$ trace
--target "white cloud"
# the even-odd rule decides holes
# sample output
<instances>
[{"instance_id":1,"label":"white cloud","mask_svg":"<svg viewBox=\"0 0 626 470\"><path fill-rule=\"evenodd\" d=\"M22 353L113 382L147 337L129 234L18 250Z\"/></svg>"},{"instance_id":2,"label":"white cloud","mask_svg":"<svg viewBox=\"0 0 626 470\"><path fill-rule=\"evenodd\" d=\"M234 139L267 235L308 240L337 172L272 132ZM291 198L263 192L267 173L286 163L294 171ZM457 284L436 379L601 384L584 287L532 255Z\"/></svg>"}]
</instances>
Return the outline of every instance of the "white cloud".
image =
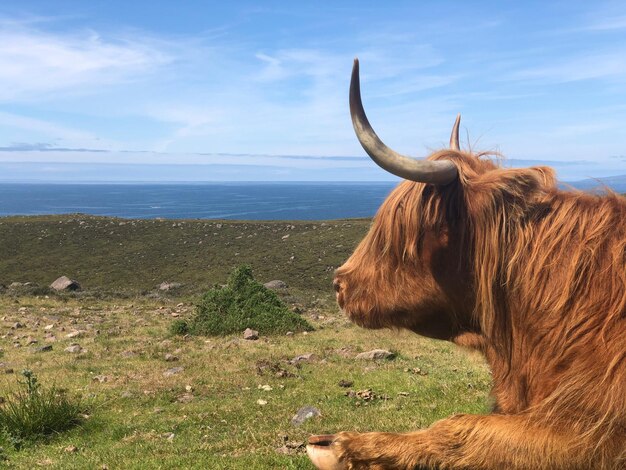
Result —
<instances>
[{"instance_id":1,"label":"white cloud","mask_svg":"<svg viewBox=\"0 0 626 470\"><path fill-rule=\"evenodd\" d=\"M36 29L37 22L20 23L3 21L0 26L0 101L34 101L52 93L64 92L71 93L88 90L93 91L104 85L135 79L144 75L171 61L172 57L160 48L163 44L146 37L134 36L130 34L113 38L103 37L92 31L84 31L80 33L54 33Z\"/></svg>"}]
</instances>

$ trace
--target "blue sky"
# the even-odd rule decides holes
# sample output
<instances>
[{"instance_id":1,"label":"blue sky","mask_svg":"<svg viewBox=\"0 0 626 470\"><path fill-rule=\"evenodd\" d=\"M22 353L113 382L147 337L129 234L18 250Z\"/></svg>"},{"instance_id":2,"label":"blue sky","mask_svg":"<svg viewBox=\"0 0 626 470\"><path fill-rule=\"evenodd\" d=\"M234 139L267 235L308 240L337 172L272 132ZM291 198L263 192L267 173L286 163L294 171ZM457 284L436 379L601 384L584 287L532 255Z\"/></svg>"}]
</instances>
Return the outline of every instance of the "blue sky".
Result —
<instances>
[{"instance_id":1,"label":"blue sky","mask_svg":"<svg viewBox=\"0 0 626 470\"><path fill-rule=\"evenodd\" d=\"M0 15L0 181L130 180L392 180L365 156L352 132L346 96L353 57L361 59L363 101L373 126L388 145L405 154L420 158L445 145L456 113L463 113L463 142L481 150L500 150L513 166L551 164L563 180L626 174L626 3L621 1L461 2L330 2L90 1L3 1Z\"/></svg>"}]
</instances>

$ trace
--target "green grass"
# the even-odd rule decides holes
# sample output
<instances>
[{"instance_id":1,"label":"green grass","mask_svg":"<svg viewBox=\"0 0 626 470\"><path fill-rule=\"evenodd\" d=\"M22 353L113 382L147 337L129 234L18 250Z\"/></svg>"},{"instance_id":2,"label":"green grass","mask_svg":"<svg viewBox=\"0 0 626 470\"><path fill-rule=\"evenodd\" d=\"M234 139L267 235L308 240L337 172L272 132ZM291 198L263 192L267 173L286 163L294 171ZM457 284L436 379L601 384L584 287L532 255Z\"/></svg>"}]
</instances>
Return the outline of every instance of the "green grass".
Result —
<instances>
[{"instance_id":1,"label":"green grass","mask_svg":"<svg viewBox=\"0 0 626 470\"><path fill-rule=\"evenodd\" d=\"M66 431L80 424L85 409L79 401L67 396L63 391L55 387L42 387L37 378L30 370L22 370L23 379L16 390L9 394L0 408L0 430L14 447L18 449L26 442L31 442Z\"/></svg>"},{"instance_id":2,"label":"green grass","mask_svg":"<svg viewBox=\"0 0 626 470\"><path fill-rule=\"evenodd\" d=\"M287 468L311 469L303 453L284 455L278 452L287 435L289 441L304 442L308 435L346 430L411 431L457 412L480 413L488 409L489 372L479 355L464 352L451 344L424 339L407 333L363 330L349 323L335 307L304 311L303 316L314 326L316 331L286 335L262 335L258 341L244 341L239 334L213 338L172 336L168 331L174 314L186 321L193 316L193 304L142 298L125 300L19 298L0 297L4 328L19 319L26 327L8 331L2 368L32 369L43 383L53 383L90 403L91 415L83 424L39 443L27 444L17 452L8 441L1 443L11 468L30 469L43 465L58 469L108 468L204 468L243 469ZM355 361L357 353L375 348L393 349L399 355L392 361ZM292 426L291 418L301 406L317 406L323 414L299 427ZM32 336L45 345L47 333L57 336L51 352L36 353L25 344L25 336ZM384 398L365 403L345 395L347 391L369 389ZM15 383L15 374L0 374L0 395L5 396ZM309 362L291 364L290 359L309 352L317 356ZM86 350L80 354L65 353L64 348L76 341ZM65 336L76 329L84 332L78 339ZM350 389L339 386L341 379L354 382ZM173 367L183 367L176 375L163 375ZM80 450L70 454L63 449L74 445ZM178 360L166 361L165 354L174 355ZM23 344L15 349L13 341ZM271 391L260 389L269 384ZM268 402L259 406L259 398Z\"/></svg>"},{"instance_id":3,"label":"green grass","mask_svg":"<svg viewBox=\"0 0 626 470\"><path fill-rule=\"evenodd\" d=\"M31 281L46 286L61 274L78 279L88 292L55 295L43 290L15 292L8 289L0 297L0 350L0 396L7 398L16 386L15 370L32 369L42 383L55 385L90 405L90 416L77 426L39 441L27 442L17 451L5 434L0 439L8 468L30 469L42 466L54 469L110 468L139 469L199 468L223 469L312 468L301 450L280 451L285 441L303 443L309 435L349 430L412 431L455 413L482 413L489 409L490 374L481 357L446 343L429 340L406 333L361 330L348 322L336 306L330 283L333 270L343 262L367 229L369 221L297 222L135 221L84 216L0 218L0 241L4 250L0 262L0 284ZM234 267L248 263L261 283L278 278L290 284L279 299L315 328L290 335L262 334L258 341L243 341L240 333L213 337L172 335L172 325L190 325L203 292L223 282ZM355 361L357 353L376 348L392 349L398 355L391 361ZM300 407L308 405L319 407L323 415L294 428L290 420ZM165 280L184 284L178 292L155 295L156 286ZM345 392L371 389L380 398L369 402L347 396ZM84 350L78 354L67 353L64 348L77 341ZM308 362L292 363L293 357L309 353L316 355ZM35 352L33 347L51 343L53 351ZM341 380L354 382L348 389L339 385ZM18 320L24 328L11 329ZM64 451L74 445L78 452ZM77 330L78 337L66 337Z\"/></svg>"}]
</instances>

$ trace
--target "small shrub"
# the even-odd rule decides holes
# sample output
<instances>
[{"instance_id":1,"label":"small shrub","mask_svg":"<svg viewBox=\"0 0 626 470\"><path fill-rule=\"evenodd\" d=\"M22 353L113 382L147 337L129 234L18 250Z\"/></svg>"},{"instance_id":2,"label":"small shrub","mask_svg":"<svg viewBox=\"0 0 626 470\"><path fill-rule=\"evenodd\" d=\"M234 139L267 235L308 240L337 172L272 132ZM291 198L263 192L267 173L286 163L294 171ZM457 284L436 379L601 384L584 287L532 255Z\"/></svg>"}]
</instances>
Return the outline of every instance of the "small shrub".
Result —
<instances>
[{"instance_id":1,"label":"small shrub","mask_svg":"<svg viewBox=\"0 0 626 470\"><path fill-rule=\"evenodd\" d=\"M10 442L18 449L24 441L32 441L68 430L81 422L84 410L79 401L73 401L65 394L55 387L45 388L41 387L35 375L29 370L25 370L21 372L24 380L19 382L20 386L17 391L7 397L5 402L0 408L0 428Z\"/></svg>"},{"instance_id":2,"label":"small shrub","mask_svg":"<svg viewBox=\"0 0 626 470\"><path fill-rule=\"evenodd\" d=\"M184 335L189 333L189 325L185 320L177 319L178 320L174 320L170 326L170 332L175 335Z\"/></svg>"},{"instance_id":3,"label":"small shrub","mask_svg":"<svg viewBox=\"0 0 626 470\"><path fill-rule=\"evenodd\" d=\"M309 331L313 329L309 323L288 308L274 292L266 288L253 278L252 271L249 266L240 266L232 272L225 287L215 287L204 294L196 308L195 316L189 324L189 332L194 334L211 335L221 335L241 332L247 328L251 328L263 334L282 333L289 331Z\"/></svg>"}]
</instances>

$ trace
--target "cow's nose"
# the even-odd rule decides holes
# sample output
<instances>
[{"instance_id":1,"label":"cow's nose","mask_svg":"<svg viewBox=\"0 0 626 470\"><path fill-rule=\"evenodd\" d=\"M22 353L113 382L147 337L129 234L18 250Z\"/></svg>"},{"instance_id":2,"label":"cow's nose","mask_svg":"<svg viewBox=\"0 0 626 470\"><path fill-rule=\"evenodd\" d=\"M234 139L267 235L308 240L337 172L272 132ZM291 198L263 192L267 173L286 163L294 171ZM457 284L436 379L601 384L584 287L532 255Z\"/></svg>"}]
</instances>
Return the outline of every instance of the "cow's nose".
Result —
<instances>
[{"instance_id":1,"label":"cow's nose","mask_svg":"<svg viewBox=\"0 0 626 470\"><path fill-rule=\"evenodd\" d=\"M338 293L341 289L341 284L338 278L335 278L333 281L333 286L334 290Z\"/></svg>"}]
</instances>

